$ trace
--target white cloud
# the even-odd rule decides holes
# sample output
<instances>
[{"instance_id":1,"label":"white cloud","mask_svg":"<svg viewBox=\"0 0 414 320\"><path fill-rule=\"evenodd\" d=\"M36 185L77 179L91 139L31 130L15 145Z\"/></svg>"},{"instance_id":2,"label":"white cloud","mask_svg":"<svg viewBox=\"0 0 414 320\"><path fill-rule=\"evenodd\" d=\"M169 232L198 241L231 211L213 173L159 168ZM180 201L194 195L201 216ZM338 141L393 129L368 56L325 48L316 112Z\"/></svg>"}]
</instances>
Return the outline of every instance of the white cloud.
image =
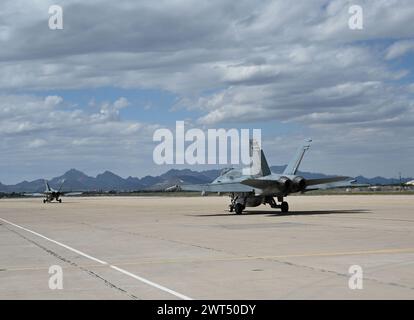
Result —
<instances>
[{"instance_id":1,"label":"white cloud","mask_svg":"<svg viewBox=\"0 0 414 320\"><path fill-rule=\"evenodd\" d=\"M29 148L38 148L46 145L47 144L46 140L42 139L35 139L29 143Z\"/></svg>"},{"instance_id":2,"label":"white cloud","mask_svg":"<svg viewBox=\"0 0 414 320\"><path fill-rule=\"evenodd\" d=\"M110 168L118 169L119 173L128 174L138 173L134 167L142 161L147 162L151 161L152 139L153 131L160 126L154 124L142 123L135 121L121 121L118 116L119 109L125 107L129 104L125 98L120 98L113 103L105 103L101 104L98 112L89 112L79 109L65 108L65 102L61 97L49 96L44 98L35 96L3 95L0 99L0 150L2 150L2 161L0 168L3 177L16 172L21 172L31 162L31 177L48 176L52 174L61 174L63 170L75 167L82 168L91 173ZM144 150L148 156L148 160L141 155ZM105 115L100 111L105 108Z\"/></svg>"},{"instance_id":3,"label":"white cloud","mask_svg":"<svg viewBox=\"0 0 414 320\"><path fill-rule=\"evenodd\" d=\"M129 103L125 97L114 102L100 103L92 101L86 108L64 109L67 102L56 96L37 98L31 95L39 90L89 89L103 87L139 88L169 91L180 98L172 110L183 108L197 112L198 124L219 126L224 123L279 122L297 125L316 139L344 146L338 153L348 158L354 147L368 155L371 150L364 151L361 144L375 145L377 151L388 157L390 145L377 143L379 135L385 141L400 141L401 149L407 158L412 157L408 136L413 136L413 85L408 81L414 66L396 67L392 60L413 52L414 1L408 0L369 0L365 1L325 0L302 1L294 5L284 0L240 1L221 0L204 2L186 0L162 1L90 1L72 0L63 2L64 30L51 31L47 27L47 9L55 1L14 1L2 1L2 12L0 16L0 92L5 93L0 99L0 135L5 138L0 147L17 151L35 139L44 139L48 143L37 147L42 150L53 144L59 152L79 157L96 153L93 157L106 160L104 144L114 145L118 158L128 157L128 151L118 149L133 144L132 136L139 134L145 141L147 124L120 120L119 114ZM364 10L364 29L356 32L348 28L349 5L360 4ZM8 94L27 91L31 94ZM395 161L400 161L400 156L395 155ZM66 149L62 145L73 146Z\"/></svg>"},{"instance_id":4,"label":"white cloud","mask_svg":"<svg viewBox=\"0 0 414 320\"><path fill-rule=\"evenodd\" d=\"M408 53L409 52L414 52L414 40L405 40L403 41L399 41L391 45L388 49L386 54L386 58L390 60L393 59L400 57Z\"/></svg>"}]
</instances>

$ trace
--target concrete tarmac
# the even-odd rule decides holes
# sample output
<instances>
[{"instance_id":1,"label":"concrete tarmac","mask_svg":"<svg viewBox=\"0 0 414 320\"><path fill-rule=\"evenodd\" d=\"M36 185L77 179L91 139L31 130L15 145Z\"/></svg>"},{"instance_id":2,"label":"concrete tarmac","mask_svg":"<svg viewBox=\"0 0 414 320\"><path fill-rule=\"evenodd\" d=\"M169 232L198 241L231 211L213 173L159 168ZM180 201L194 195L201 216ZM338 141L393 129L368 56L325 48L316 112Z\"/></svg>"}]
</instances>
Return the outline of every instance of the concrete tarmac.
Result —
<instances>
[{"instance_id":1,"label":"concrete tarmac","mask_svg":"<svg viewBox=\"0 0 414 320\"><path fill-rule=\"evenodd\" d=\"M341 196L288 196L291 212L285 215L267 206L248 208L241 217L227 212L228 197L121 197L63 198L63 203L43 204L40 198L0 200L0 299L414 299L414 195L345 195ZM50 266L62 267L63 289L51 289L49 285L57 274L49 273ZM362 267L362 289L351 289L349 285L361 284L349 274L350 267L355 265Z\"/></svg>"}]
</instances>

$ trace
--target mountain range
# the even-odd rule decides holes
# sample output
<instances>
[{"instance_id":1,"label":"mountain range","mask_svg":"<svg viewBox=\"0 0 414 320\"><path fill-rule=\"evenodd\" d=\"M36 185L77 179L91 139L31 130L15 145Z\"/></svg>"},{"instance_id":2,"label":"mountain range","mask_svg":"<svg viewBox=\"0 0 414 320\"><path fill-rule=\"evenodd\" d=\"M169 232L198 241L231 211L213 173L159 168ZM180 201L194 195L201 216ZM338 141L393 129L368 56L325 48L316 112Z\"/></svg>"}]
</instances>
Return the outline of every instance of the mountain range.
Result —
<instances>
[{"instance_id":1,"label":"mountain range","mask_svg":"<svg viewBox=\"0 0 414 320\"><path fill-rule=\"evenodd\" d=\"M219 176L221 170L193 171L189 169L172 169L161 175L157 176L146 176L142 178L133 177L123 178L109 171L99 174L95 177L91 177L80 171L75 169L71 169L62 175L54 178L49 181L52 188L58 189L64 179L65 180L62 191L100 191L104 192L111 191L125 191L162 190L170 186L178 184L190 184L209 183ZM32 181L25 181L12 185L4 185L0 183L0 192L5 193L44 192L45 187L43 178ZM376 185L381 185L396 184L401 183L399 179L387 178L382 177L368 178L361 176L355 178L358 183ZM305 178L321 178L329 176L321 173L297 172ZM272 166L271 169L274 173L282 173L286 166ZM414 178L404 178L401 182L408 182Z\"/></svg>"}]
</instances>

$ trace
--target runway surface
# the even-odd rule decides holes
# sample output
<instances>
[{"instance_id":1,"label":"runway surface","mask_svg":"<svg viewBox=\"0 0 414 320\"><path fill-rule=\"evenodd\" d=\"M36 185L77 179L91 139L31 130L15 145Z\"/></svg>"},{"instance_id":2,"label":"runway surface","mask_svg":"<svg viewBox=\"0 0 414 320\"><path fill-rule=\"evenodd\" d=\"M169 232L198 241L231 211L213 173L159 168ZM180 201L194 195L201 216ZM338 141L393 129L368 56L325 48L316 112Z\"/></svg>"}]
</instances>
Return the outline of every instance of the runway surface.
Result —
<instances>
[{"instance_id":1,"label":"runway surface","mask_svg":"<svg viewBox=\"0 0 414 320\"><path fill-rule=\"evenodd\" d=\"M288 215L281 215L280 211L263 206L249 209L241 216L230 214L226 211L229 199L225 197L126 197L64 198L62 203L43 204L41 199L18 199L0 200L0 299L414 299L414 196L382 195L363 196L347 195L343 196L296 196L288 198L291 210ZM349 289L349 267L359 265L363 270L362 289ZM49 267L58 265L63 270L63 289L50 289Z\"/></svg>"}]
</instances>

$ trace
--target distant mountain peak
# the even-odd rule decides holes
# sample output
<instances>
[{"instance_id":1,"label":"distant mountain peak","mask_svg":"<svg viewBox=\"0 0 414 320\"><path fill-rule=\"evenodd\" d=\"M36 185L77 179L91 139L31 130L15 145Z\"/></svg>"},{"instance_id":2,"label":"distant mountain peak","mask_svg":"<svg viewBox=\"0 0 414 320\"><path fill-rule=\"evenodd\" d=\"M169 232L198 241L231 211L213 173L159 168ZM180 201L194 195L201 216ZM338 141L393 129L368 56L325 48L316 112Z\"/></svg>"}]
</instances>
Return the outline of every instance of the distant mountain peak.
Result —
<instances>
[{"instance_id":1,"label":"distant mountain peak","mask_svg":"<svg viewBox=\"0 0 414 320\"><path fill-rule=\"evenodd\" d=\"M73 168L69 170L65 173L64 173L62 177L67 177L65 176L72 177L82 177L87 176L86 174L76 169L73 169Z\"/></svg>"},{"instance_id":2,"label":"distant mountain peak","mask_svg":"<svg viewBox=\"0 0 414 320\"><path fill-rule=\"evenodd\" d=\"M120 177L114 173L110 171L107 170L102 173L97 175L98 178L98 176L101 177Z\"/></svg>"},{"instance_id":3,"label":"distant mountain peak","mask_svg":"<svg viewBox=\"0 0 414 320\"><path fill-rule=\"evenodd\" d=\"M194 171L188 168L182 169L171 169L161 175L155 176L148 175L144 177L140 178L130 176L125 179L108 170L94 177L89 176L79 170L72 168L63 175L49 180L50 185L54 188L59 188L64 178L66 180L62 188L66 191L112 191L110 190L121 191L154 190L162 190L172 185L180 183L187 184L209 183L219 176L221 170L217 169L213 169L201 171ZM5 192L9 193L16 192L41 192L45 189L43 179L38 179L33 181L24 181L14 185L4 185L0 183L0 192ZM377 184L384 184L399 183L399 179L391 179L382 177L366 178L359 175L356 179L358 183ZM326 177L325 174L306 172L297 172L306 178L319 178ZM281 173L286 166L272 166L271 169L273 173ZM405 178L400 182L406 182L414 178Z\"/></svg>"}]
</instances>

